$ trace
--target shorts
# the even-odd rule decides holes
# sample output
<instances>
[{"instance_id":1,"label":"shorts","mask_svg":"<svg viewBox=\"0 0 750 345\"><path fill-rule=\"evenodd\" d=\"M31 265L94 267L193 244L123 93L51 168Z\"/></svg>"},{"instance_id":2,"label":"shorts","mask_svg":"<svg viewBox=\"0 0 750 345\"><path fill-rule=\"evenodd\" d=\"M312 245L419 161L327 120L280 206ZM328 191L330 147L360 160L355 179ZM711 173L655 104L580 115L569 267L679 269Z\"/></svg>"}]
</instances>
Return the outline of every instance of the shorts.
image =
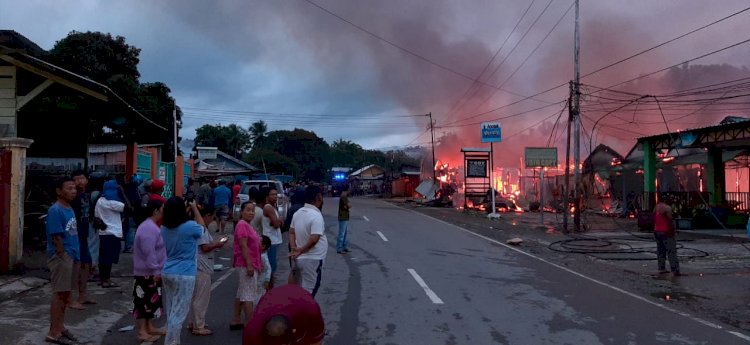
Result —
<instances>
[{"instance_id":1,"label":"shorts","mask_svg":"<svg viewBox=\"0 0 750 345\"><path fill-rule=\"evenodd\" d=\"M50 271L50 280L52 292L71 292L75 289L77 289L77 276L78 270L74 264L74 260L67 254L62 258L56 255L54 255L48 259L48 267Z\"/></svg>"},{"instance_id":2,"label":"shorts","mask_svg":"<svg viewBox=\"0 0 750 345\"><path fill-rule=\"evenodd\" d=\"M258 278L262 275L257 269L252 276L253 277L248 276L246 269L243 266L236 269L238 276L238 288L236 298L241 302L252 302L256 304L262 296L262 292L260 288L259 290L261 279Z\"/></svg>"},{"instance_id":3,"label":"shorts","mask_svg":"<svg viewBox=\"0 0 750 345\"><path fill-rule=\"evenodd\" d=\"M218 218L222 220L227 220L228 218L229 213L229 209L228 205L221 205L217 207L216 208L215 212L217 217Z\"/></svg>"},{"instance_id":4,"label":"shorts","mask_svg":"<svg viewBox=\"0 0 750 345\"><path fill-rule=\"evenodd\" d=\"M89 235L89 227L88 222L81 222L81 226L78 232L79 245L80 261L83 264L90 264L93 262L91 253L89 247L88 239Z\"/></svg>"}]
</instances>

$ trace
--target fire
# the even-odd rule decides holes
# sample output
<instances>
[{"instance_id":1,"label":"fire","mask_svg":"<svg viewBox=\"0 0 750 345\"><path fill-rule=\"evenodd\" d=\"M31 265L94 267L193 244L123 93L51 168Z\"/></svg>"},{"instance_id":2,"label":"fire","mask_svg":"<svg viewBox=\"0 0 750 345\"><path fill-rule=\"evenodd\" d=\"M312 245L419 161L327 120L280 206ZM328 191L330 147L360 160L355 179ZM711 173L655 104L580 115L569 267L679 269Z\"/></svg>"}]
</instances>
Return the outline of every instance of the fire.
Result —
<instances>
[{"instance_id":1,"label":"fire","mask_svg":"<svg viewBox=\"0 0 750 345\"><path fill-rule=\"evenodd\" d=\"M448 181L448 177L447 175L443 175L439 177L439 180L442 182L446 182Z\"/></svg>"}]
</instances>

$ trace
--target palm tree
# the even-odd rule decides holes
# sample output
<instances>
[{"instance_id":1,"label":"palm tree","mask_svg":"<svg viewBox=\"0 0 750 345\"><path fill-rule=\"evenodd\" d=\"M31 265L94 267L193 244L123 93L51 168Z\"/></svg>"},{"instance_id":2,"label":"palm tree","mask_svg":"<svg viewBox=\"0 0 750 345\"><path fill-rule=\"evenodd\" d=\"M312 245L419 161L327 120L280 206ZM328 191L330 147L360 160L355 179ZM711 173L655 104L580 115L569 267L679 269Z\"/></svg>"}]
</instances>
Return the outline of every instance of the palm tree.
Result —
<instances>
[{"instance_id":1,"label":"palm tree","mask_svg":"<svg viewBox=\"0 0 750 345\"><path fill-rule=\"evenodd\" d=\"M265 138L267 134L267 124L263 120L259 120L259 121L252 123L249 129L251 141L254 148L259 146Z\"/></svg>"}]
</instances>

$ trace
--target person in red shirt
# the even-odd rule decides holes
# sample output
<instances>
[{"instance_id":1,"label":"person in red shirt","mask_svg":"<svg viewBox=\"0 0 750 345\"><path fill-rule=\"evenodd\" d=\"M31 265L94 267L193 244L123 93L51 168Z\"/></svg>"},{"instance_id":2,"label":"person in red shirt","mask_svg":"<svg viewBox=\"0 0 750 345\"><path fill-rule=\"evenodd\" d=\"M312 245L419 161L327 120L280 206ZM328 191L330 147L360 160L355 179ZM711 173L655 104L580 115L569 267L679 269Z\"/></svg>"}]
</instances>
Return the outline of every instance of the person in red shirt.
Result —
<instances>
[{"instance_id":1,"label":"person in red shirt","mask_svg":"<svg viewBox=\"0 0 750 345\"><path fill-rule=\"evenodd\" d=\"M666 268L666 260L668 257L672 274L676 276L681 275L678 262L675 233L674 225L671 206L669 204L673 202L671 196L665 196L656 206L654 210L654 235L657 246L658 269L660 274L667 273Z\"/></svg>"},{"instance_id":2,"label":"person in red shirt","mask_svg":"<svg viewBox=\"0 0 750 345\"><path fill-rule=\"evenodd\" d=\"M241 186L242 182L240 180L236 180L235 183L235 184L232 188L232 202L236 202L237 201L237 197L241 190Z\"/></svg>"},{"instance_id":3,"label":"person in red shirt","mask_svg":"<svg viewBox=\"0 0 750 345\"><path fill-rule=\"evenodd\" d=\"M260 300L253 316L246 326L243 335L243 345L321 345L325 334L325 324L319 306L311 294L301 287L296 285L290 284L270 289Z\"/></svg>"}]
</instances>

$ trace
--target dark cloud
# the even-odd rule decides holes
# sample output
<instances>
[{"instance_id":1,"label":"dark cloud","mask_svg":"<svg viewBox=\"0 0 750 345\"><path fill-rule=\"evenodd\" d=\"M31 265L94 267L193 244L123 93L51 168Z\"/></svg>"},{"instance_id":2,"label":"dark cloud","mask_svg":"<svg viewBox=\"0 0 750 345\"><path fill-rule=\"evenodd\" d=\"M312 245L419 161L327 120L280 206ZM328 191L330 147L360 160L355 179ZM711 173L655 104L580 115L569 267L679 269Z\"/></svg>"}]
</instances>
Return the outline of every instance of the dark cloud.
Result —
<instances>
[{"instance_id":1,"label":"dark cloud","mask_svg":"<svg viewBox=\"0 0 750 345\"><path fill-rule=\"evenodd\" d=\"M71 30L99 30L125 36L133 44L143 49L141 67L144 81L166 81L183 107L295 113L382 114L432 112L440 124L509 103L520 97L501 92L479 106L494 89L484 87L457 113L448 112L470 84L466 79L414 57L368 35L302 0L254 1L228 1L171 0L148 2L111 1L50 4L46 1L15 2L3 6L0 21L47 48ZM408 1L387 0L371 1L315 0L320 5L389 40L431 60L470 76L478 75L530 2L422 0ZM708 7L704 1L639 1L617 2L582 2L582 69L584 73L745 7L745 0L729 0ZM623 80L738 41L750 30L749 13L583 81L600 85ZM572 12L504 88L529 95L572 78ZM359 118L337 120L351 127L306 126L330 140L341 137L361 141L365 146L374 147L408 143L424 130L424 118L382 120L389 123L414 121L415 125L389 129L362 126ZM550 29L571 2L555 1L532 31L489 82L498 84L509 76ZM204 123L238 123L246 125L258 118L251 116L224 117L193 111L185 122L183 137L192 137L190 131ZM552 108L503 121L504 128L510 135L540 120L556 110ZM704 62L749 65L750 47L739 47ZM499 56L504 57L548 1L539 0ZM477 119L490 119L540 106L541 102L531 100ZM568 94L564 89L538 98L557 103ZM479 128L460 128L461 137L474 137ZM271 129L290 128L289 122L271 123ZM533 134L546 137L542 129L552 127L548 122ZM332 119L318 119L322 123L330 124Z\"/></svg>"}]
</instances>

